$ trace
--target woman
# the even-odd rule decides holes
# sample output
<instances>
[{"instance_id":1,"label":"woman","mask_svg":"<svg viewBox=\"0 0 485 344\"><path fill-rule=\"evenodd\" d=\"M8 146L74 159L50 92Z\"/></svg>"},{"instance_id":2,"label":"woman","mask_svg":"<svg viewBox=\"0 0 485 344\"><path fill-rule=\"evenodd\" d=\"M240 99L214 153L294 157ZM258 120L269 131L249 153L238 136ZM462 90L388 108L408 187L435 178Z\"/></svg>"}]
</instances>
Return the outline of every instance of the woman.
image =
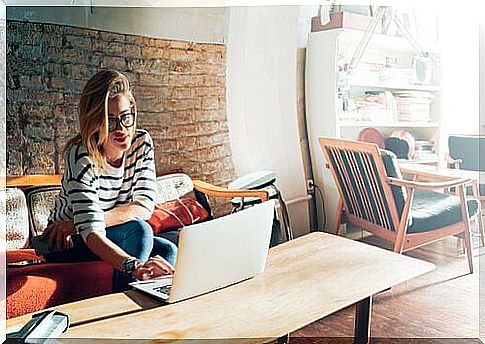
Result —
<instances>
[{"instance_id":1,"label":"woman","mask_svg":"<svg viewBox=\"0 0 485 344\"><path fill-rule=\"evenodd\" d=\"M103 70L94 75L87 83L83 89L79 105L79 115L80 133L68 142L65 148L65 170L62 181L62 189L57 199L49 220L49 224L44 233L44 238L48 238L50 247L55 247L57 252L46 255L48 261L81 261L101 258L115 268L114 290L119 291L130 288L128 283L136 279L141 280L172 273L177 247L166 239L154 237L151 228L145 221L151 217L156 197L156 187L153 145L150 135L145 131L136 129L136 106L134 98L130 91L128 79L122 74L113 70Z\"/></svg>"}]
</instances>

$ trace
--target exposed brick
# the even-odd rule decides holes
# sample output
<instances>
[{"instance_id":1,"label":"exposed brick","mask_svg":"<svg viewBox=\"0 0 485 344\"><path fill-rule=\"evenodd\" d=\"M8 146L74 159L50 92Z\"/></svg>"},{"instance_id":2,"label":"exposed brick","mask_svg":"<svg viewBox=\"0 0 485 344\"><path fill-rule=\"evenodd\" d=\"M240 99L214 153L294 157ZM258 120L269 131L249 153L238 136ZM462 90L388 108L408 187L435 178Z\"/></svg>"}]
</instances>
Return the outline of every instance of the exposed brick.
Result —
<instances>
[{"instance_id":1,"label":"exposed brick","mask_svg":"<svg viewBox=\"0 0 485 344\"><path fill-rule=\"evenodd\" d=\"M192 48L193 46L192 42L185 41L181 41L173 40L175 41L170 41L170 45L169 43L170 48L176 49L185 50Z\"/></svg>"},{"instance_id":2,"label":"exposed brick","mask_svg":"<svg viewBox=\"0 0 485 344\"><path fill-rule=\"evenodd\" d=\"M163 48L163 47L167 47L169 44L170 43L166 40L149 37L141 37L141 45L156 47Z\"/></svg>"},{"instance_id":3,"label":"exposed brick","mask_svg":"<svg viewBox=\"0 0 485 344\"><path fill-rule=\"evenodd\" d=\"M173 86L200 86L204 84L204 76L200 75L183 75L172 72L169 75L168 80L168 84L172 85Z\"/></svg>"},{"instance_id":4,"label":"exposed brick","mask_svg":"<svg viewBox=\"0 0 485 344\"><path fill-rule=\"evenodd\" d=\"M203 97L202 100L202 109L206 110L207 109L218 109L219 107L219 101L218 97Z\"/></svg>"},{"instance_id":5,"label":"exposed brick","mask_svg":"<svg viewBox=\"0 0 485 344\"><path fill-rule=\"evenodd\" d=\"M128 61L128 69L131 70L139 70L147 74L157 74L161 75L164 74L163 61L160 59L133 59Z\"/></svg>"},{"instance_id":6,"label":"exposed brick","mask_svg":"<svg viewBox=\"0 0 485 344\"><path fill-rule=\"evenodd\" d=\"M225 76L207 75L206 74L203 78L203 84L207 86L219 86L225 84Z\"/></svg>"},{"instance_id":7,"label":"exposed brick","mask_svg":"<svg viewBox=\"0 0 485 344\"><path fill-rule=\"evenodd\" d=\"M102 68L108 68L115 69L120 71L124 71L127 67L126 61L125 58L119 57L109 56L105 56L102 62L101 67Z\"/></svg>"},{"instance_id":8,"label":"exposed brick","mask_svg":"<svg viewBox=\"0 0 485 344\"><path fill-rule=\"evenodd\" d=\"M192 63L188 61L171 61L169 64L169 70L175 72L188 72L192 70Z\"/></svg>"},{"instance_id":9,"label":"exposed brick","mask_svg":"<svg viewBox=\"0 0 485 344\"><path fill-rule=\"evenodd\" d=\"M146 111L147 112L162 112L164 109L165 96L164 98L162 94L158 96L148 97L138 97L137 100L137 107L138 111L142 112Z\"/></svg>"},{"instance_id":10,"label":"exposed brick","mask_svg":"<svg viewBox=\"0 0 485 344\"><path fill-rule=\"evenodd\" d=\"M192 88L188 87L175 87L172 89L171 98L174 99L183 99L194 98L195 94L196 96L196 92L194 92Z\"/></svg>"},{"instance_id":11,"label":"exposed brick","mask_svg":"<svg viewBox=\"0 0 485 344\"><path fill-rule=\"evenodd\" d=\"M226 68L225 64L221 64L201 63L196 63L191 66L191 71L192 73L201 74L207 74L223 76L226 74Z\"/></svg>"},{"instance_id":12,"label":"exposed brick","mask_svg":"<svg viewBox=\"0 0 485 344\"><path fill-rule=\"evenodd\" d=\"M115 41L124 42L125 40L125 35L110 32L100 31L98 37L99 35L99 40L108 42Z\"/></svg>"},{"instance_id":13,"label":"exposed brick","mask_svg":"<svg viewBox=\"0 0 485 344\"><path fill-rule=\"evenodd\" d=\"M64 166L62 151L68 140L79 132L77 109L81 91L87 80L100 68L113 68L123 71L129 79L137 102L138 112L137 126L149 131L155 143L155 163L158 171L170 171L179 167L190 175L220 185L233 179L235 174L231 156L225 105L226 50L224 45L171 40L98 31L52 24L16 22L7 21L7 127L7 171L14 174L35 173L62 173ZM213 208L224 212L231 207L226 200L215 200Z\"/></svg>"},{"instance_id":14,"label":"exposed brick","mask_svg":"<svg viewBox=\"0 0 485 344\"><path fill-rule=\"evenodd\" d=\"M151 59L155 59L162 58L163 56L163 48L146 46L142 46L141 49L141 56L142 58Z\"/></svg>"},{"instance_id":15,"label":"exposed brick","mask_svg":"<svg viewBox=\"0 0 485 344\"><path fill-rule=\"evenodd\" d=\"M226 119L226 113L225 109L216 109L212 110L199 110L194 112L194 121L198 122L211 121L225 121Z\"/></svg>"},{"instance_id":16,"label":"exposed brick","mask_svg":"<svg viewBox=\"0 0 485 344\"><path fill-rule=\"evenodd\" d=\"M99 40L96 40L93 47L95 51L101 52L102 54L122 57L126 57L124 54L125 47L125 43L117 41L107 42Z\"/></svg>"},{"instance_id":17,"label":"exposed brick","mask_svg":"<svg viewBox=\"0 0 485 344\"><path fill-rule=\"evenodd\" d=\"M93 45L93 42L91 37L82 36L65 35L61 37L64 39L63 40L63 44L67 47L74 48L87 49L91 49Z\"/></svg>"},{"instance_id":18,"label":"exposed brick","mask_svg":"<svg viewBox=\"0 0 485 344\"><path fill-rule=\"evenodd\" d=\"M146 98L157 97L161 97L166 98L169 92L168 87L160 86L144 86L140 85L133 88L133 93L136 98L141 97Z\"/></svg>"},{"instance_id":19,"label":"exposed brick","mask_svg":"<svg viewBox=\"0 0 485 344\"><path fill-rule=\"evenodd\" d=\"M175 49L171 47L169 52L170 60L175 61L195 62L196 60L197 52L189 50L177 49Z\"/></svg>"},{"instance_id":20,"label":"exposed brick","mask_svg":"<svg viewBox=\"0 0 485 344\"><path fill-rule=\"evenodd\" d=\"M96 73L96 69L92 67L88 66L84 64L77 64L71 66L71 77L75 79L88 79Z\"/></svg>"},{"instance_id":21,"label":"exposed brick","mask_svg":"<svg viewBox=\"0 0 485 344\"><path fill-rule=\"evenodd\" d=\"M149 74L142 71L143 72L139 72L139 85L154 86L167 85L169 82L169 78L167 74L166 73L161 75Z\"/></svg>"},{"instance_id":22,"label":"exposed brick","mask_svg":"<svg viewBox=\"0 0 485 344\"><path fill-rule=\"evenodd\" d=\"M71 27L67 26L69 27L61 27L61 29L58 33L67 34L81 36L85 36L94 37L98 35L99 34L95 31L82 28L75 27Z\"/></svg>"},{"instance_id":23,"label":"exposed brick","mask_svg":"<svg viewBox=\"0 0 485 344\"><path fill-rule=\"evenodd\" d=\"M141 53L141 49L139 46L131 44L126 44L123 46L123 50L122 52L123 56L129 59L130 58L139 58Z\"/></svg>"},{"instance_id":24,"label":"exposed brick","mask_svg":"<svg viewBox=\"0 0 485 344\"><path fill-rule=\"evenodd\" d=\"M50 78L49 79L47 83L49 89L65 89L66 87L66 81L64 78L56 77L52 77Z\"/></svg>"},{"instance_id":25,"label":"exposed brick","mask_svg":"<svg viewBox=\"0 0 485 344\"><path fill-rule=\"evenodd\" d=\"M170 115L170 120L169 124L177 126L175 125L189 124L194 122L194 111L178 111L169 113Z\"/></svg>"},{"instance_id":26,"label":"exposed brick","mask_svg":"<svg viewBox=\"0 0 485 344\"><path fill-rule=\"evenodd\" d=\"M61 48L57 47L49 47L47 50L47 56L49 60L54 61L58 61L62 59L63 57L63 51Z\"/></svg>"},{"instance_id":27,"label":"exposed brick","mask_svg":"<svg viewBox=\"0 0 485 344\"><path fill-rule=\"evenodd\" d=\"M44 101L48 103L49 104L56 105L63 104L64 102L64 97L63 93L59 92L45 92L47 93L43 93L42 98L43 96Z\"/></svg>"},{"instance_id":28,"label":"exposed brick","mask_svg":"<svg viewBox=\"0 0 485 344\"><path fill-rule=\"evenodd\" d=\"M197 99L180 99L176 100L172 99L167 99L165 103L165 107L164 107L166 111L173 111L186 110L195 109L199 107L201 102Z\"/></svg>"}]
</instances>

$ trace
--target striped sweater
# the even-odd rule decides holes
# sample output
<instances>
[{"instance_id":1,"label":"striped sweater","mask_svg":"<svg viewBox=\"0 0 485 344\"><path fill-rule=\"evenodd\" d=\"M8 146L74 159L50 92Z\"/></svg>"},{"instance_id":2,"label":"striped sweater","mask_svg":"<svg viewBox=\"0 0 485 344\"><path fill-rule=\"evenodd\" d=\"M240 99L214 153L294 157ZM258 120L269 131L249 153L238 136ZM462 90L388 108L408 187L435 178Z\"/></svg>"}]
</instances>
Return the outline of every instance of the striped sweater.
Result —
<instances>
[{"instance_id":1,"label":"striped sweater","mask_svg":"<svg viewBox=\"0 0 485 344\"><path fill-rule=\"evenodd\" d=\"M132 140L131 147L125 152L121 167L115 168L108 164L104 171L97 171L82 142L74 145L66 152L65 161L65 170L62 180L62 188L49 218L49 223L64 220L73 220L76 229L81 235L85 241L88 235L95 230L105 232L105 225L104 212L121 205L135 201L152 212L154 208L154 202L156 198L156 186L153 142L147 131L137 130Z\"/></svg>"}]
</instances>

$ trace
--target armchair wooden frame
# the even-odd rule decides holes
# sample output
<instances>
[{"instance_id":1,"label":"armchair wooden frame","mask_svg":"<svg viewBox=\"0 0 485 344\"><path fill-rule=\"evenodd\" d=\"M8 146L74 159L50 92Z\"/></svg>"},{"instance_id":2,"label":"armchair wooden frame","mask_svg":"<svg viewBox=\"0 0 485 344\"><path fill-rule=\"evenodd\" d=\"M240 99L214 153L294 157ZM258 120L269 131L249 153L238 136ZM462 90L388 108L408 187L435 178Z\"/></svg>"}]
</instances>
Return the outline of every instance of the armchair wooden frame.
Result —
<instances>
[{"instance_id":1,"label":"armchair wooden frame","mask_svg":"<svg viewBox=\"0 0 485 344\"><path fill-rule=\"evenodd\" d=\"M413 181L388 177L377 145L369 143L320 137L319 141L339 192L339 198L333 230L333 234L339 234L343 216L347 222L376 235L394 244L393 252L401 253L436 241L451 235L463 236L470 272L473 272L472 250L470 230L470 222L466 200L465 186L470 183L469 179L439 176L428 173L422 176L416 173L412 176ZM415 189L432 190L445 189L451 187L457 188L461 204L461 210L463 221L449 226L427 232L413 233L407 233ZM407 193L407 197L400 218L398 213L391 187L392 185L404 187Z\"/></svg>"}]
</instances>

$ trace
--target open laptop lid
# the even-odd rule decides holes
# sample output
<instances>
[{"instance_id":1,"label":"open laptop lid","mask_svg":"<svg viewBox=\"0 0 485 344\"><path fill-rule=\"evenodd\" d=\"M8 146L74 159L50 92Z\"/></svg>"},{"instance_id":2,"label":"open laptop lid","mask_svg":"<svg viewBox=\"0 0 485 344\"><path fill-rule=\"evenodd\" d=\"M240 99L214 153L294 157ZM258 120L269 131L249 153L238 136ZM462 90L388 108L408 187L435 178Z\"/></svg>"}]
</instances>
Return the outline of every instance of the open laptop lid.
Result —
<instances>
[{"instance_id":1,"label":"open laptop lid","mask_svg":"<svg viewBox=\"0 0 485 344\"><path fill-rule=\"evenodd\" d=\"M206 222L183 228L180 234L178 254L169 302L174 302L202 294L250 278L264 270L269 247L275 206L274 201L271 200L239 212Z\"/></svg>"}]
</instances>

